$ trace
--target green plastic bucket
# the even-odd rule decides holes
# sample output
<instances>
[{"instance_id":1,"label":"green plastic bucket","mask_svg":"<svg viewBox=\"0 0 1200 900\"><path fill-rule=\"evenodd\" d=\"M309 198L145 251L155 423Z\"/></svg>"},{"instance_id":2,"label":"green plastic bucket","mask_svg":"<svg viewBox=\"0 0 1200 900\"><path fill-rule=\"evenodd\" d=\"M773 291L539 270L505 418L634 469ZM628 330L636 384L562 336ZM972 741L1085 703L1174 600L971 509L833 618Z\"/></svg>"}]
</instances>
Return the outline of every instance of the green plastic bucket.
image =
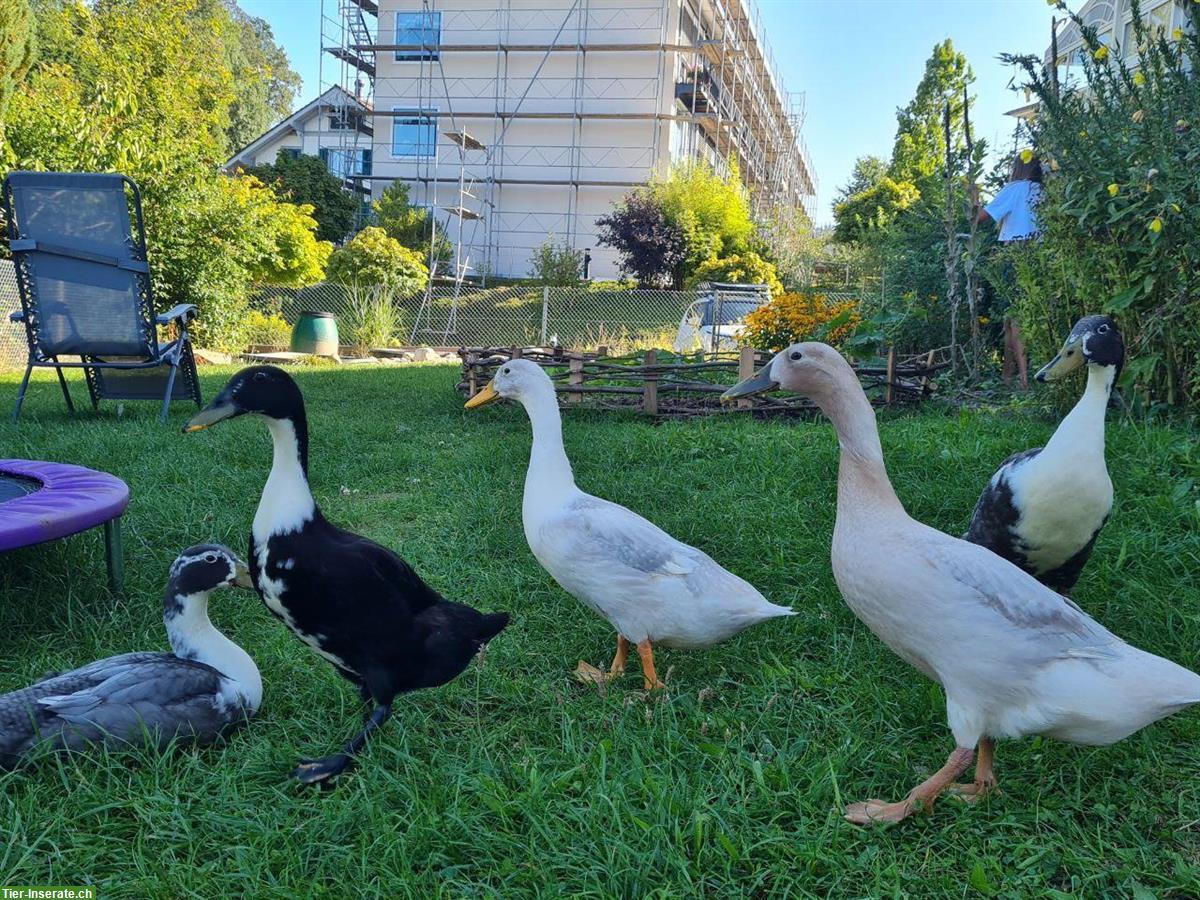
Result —
<instances>
[{"instance_id":1,"label":"green plastic bucket","mask_svg":"<svg viewBox=\"0 0 1200 900\"><path fill-rule=\"evenodd\" d=\"M336 319L333 313L317 311L302 311L292 331L289 349L293 352L322 356L335 357L339 356L339 337Z\"/></svg>"}]
</instances>

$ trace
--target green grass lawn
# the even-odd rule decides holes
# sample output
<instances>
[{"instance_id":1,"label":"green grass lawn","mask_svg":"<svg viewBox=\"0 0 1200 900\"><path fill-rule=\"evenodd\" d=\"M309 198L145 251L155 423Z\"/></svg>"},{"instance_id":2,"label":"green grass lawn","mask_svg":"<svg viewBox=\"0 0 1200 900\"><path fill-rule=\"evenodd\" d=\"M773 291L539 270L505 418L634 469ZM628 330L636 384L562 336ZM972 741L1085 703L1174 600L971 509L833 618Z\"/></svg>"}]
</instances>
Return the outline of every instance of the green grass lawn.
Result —
<instances>
[{"instance_id":1,"label":"green grass lawn","mask_svg":"<svg viewBox=\"0 0 1200 900\"><path fill-rule=\"evenodd\" d=\"M1108 749L1086 749L1034 739L1000 745L997 764L1003 794L971 808L953 799L896 828L861 830L841 820L843 801L900 797L952 749L940 690L890 653L844 608L829 571L837 444L826 421L766 422L727 418L651 424L633 415L571 411L564 427L579 486L640 511L683 541L696 545L800 615L758 627L708 652L661 652L668 696L647 699L635 668L604 695L568 681L577 659L607 664L615 644L610 627L558 588L531 557L522 530L519 506L531 436L523 410L507 405L465 413L451 366L298 372L311 411L313 491L329 518L398 550L447 597L514 614L512 624L456 683L403 698L355 771L327 791L302 789L286 777L298 756L329 753L356 729L362 709L353 690L243 591L221 593L213 602L212 619L255 657L265 679L264 705L253 723L214 748L80 754L0 777L0 884L99 884L103 898L254 896L747 896L1200 895L1200 711L1185 712ZM0 374L0 455L66 461L109 470L129 482L133 498L125 520L127 597L108 598L98 531L0 557L0 691L15 689L47 672L125 651L165 647L159 599L169 561L189 544L215 539L242 551L271 458L267 431L249 417L197 435L182 436L183 405L161 426L152 402L67 416L53 380L36 380L19 427L7 422L17 374ZM1074 597L1123 638L1194 668L1200 665L1200 465L1193 431L1127 423L1111 412L1108 460L1117 492L1116 510ZM979 490L1005 455L1045 441L1054 423L1012 411L951 413L934 409L883 415L883 443L897 491L915 517L956 534L964 530ZM211 397L233 369L205 369L204 390Z\"/></svg>"}]
</instances>

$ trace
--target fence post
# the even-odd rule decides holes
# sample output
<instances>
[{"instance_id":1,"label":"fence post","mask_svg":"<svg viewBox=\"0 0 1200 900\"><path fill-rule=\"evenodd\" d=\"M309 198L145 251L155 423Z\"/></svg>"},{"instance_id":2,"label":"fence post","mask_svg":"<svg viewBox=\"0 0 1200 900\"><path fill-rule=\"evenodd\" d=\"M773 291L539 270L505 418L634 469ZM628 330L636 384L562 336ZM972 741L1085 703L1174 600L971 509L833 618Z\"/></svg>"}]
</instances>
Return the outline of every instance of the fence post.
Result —
<instances>
[{"instance_id":1,"label":"fence post","mask_svg":"<svg viewBox=\"0 0 1200 900\"><path fill-rule=\"evenodd\" d=\"M887 380L885 401L889 405L893 403L894 395L894 379L895 375L896 353L894 345L889 347L887 358L887 363L886 376Z\"/></svg>"},{"instance_id":2,"label":"fence post","mask_svg":"<svg viewBox=\"0 0 1200 900\"><path fill-rule=\"evenodd\" d=\"M656 416L658 412L657 392L658 384L658 374L647 370L644 375L643 400L643 410L647 415ZM657 361L657 351L649 348L644 355L643 365L648 369L656 365Z\"/></svg>"},{"instance_id":3,"label":"fence post","mask_svg":"<svg viewBox=\"0 0 1200 900\"><path fill-rule=\"evenodd\" d=\"M468 399L474 397L478 391L477 365L478 355L474 353L469 353L466 357L466 361L468 377Z\"/></svg>"},{"instance_id":4,"label":"fence post","mask_svg":"<svg viewBox=\"0 0 1200 900\"><path fill-rule=\"evenodd\" d=\"M755 351L753 347L742 347L739 352L738 371L738 382L750 377L754 374ZM752 405L752 401L748 398L737 401L737 409L749 409Z\"/></svg>"},{"instance_id":5,"label":"fence post","mask_svg":"<svg viewBox=\"0 0 1200 900\"><path fill-rule=\"evenodd\" d=\"M567 403L578 403L582 398L582 392L575 388L583 384L583 359L581 354L572 354L569 363L569 383L570 389L567 396Z\"/></svg>"},{"instance_id":6,"label":"fence post","mask_svg":"<svg viewBox=\"0 0 1200 900\"><path fill-rule=\"evenodd\" d=\"M544 286L542 294L542 310L541 321L540 346L546 346L548 339L548 318L549 286Z\"/></svg>"}]
</instances>

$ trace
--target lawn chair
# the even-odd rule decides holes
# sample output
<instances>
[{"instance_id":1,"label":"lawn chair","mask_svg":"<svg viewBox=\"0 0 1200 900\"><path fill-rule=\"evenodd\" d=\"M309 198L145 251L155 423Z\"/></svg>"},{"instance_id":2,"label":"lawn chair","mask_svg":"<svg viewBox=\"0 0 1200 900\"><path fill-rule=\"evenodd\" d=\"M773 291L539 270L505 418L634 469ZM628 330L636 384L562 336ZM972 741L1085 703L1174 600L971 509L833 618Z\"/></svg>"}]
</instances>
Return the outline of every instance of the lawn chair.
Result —
<instances>
[{"instance_id":1,"label":"lawn chair","mask_svg":"<svg viewBox=\"0 0 1200 900\"><path fill-rule=\"evenodd\" d=\"M202 402L187 326L197 313L195 305L181 304L161 315L155 315L139 192L133 181L119 174L13 172L4 180L2 198L22 308L10 315L10 321L24 323L29 352L26 372L19 388L12 421L17 421L34 366L55 368L69 411L75 411L62 369L83 368L94 409L101 399L160 399L162 403L161 419L166 420L171 399L191 399L200 407ZM178 336L169 343L159 344L157 327L175 323ZM61 362L63 356L80 357L78 362ZM131 224L130 201L135 215Z\"/></svg>"}]
</instances>

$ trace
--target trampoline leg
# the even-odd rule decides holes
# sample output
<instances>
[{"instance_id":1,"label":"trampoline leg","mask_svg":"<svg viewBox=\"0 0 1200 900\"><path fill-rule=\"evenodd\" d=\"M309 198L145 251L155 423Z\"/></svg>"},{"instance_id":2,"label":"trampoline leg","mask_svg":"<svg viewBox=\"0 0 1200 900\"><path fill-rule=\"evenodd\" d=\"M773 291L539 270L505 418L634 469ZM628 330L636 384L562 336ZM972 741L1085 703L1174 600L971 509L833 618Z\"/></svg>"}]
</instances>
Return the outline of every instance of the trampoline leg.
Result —
<instances>
[{"instance_id":1,"label":"trampoline leg","mask_svg":"<svg viewBox=\"0 0 1200 900\"><path fill-rule=\"evenodd\" d=\"M21 383L18 390L16 401L12 416L12 421L16 424L21 409L31 375L33 365L31 361L28 365Z\"/></svg>"},{"instance_id":2,"label":"trampoline leg","mask_svg":"<svg viewBox=\"0 0 1200 900\"><path fill-rule=\"evenodd\" d=\"M118 595L123 593L123 558L120 520L120 516L104 524L104 530L107 568L109 585L111 592Z\"/></svg>"},{"instance_id":3,"label":"trampoline leg","mask_svg":"<svg viewBox=\"0 0 1200 900\"><path fill-rule=\"evenodd\" d=\"M74 415L75 410L67 384L61 368L56 365L56 372L69 412ZM57 356L53 360L57 364Z\"/></svg>"}]
</instances>

